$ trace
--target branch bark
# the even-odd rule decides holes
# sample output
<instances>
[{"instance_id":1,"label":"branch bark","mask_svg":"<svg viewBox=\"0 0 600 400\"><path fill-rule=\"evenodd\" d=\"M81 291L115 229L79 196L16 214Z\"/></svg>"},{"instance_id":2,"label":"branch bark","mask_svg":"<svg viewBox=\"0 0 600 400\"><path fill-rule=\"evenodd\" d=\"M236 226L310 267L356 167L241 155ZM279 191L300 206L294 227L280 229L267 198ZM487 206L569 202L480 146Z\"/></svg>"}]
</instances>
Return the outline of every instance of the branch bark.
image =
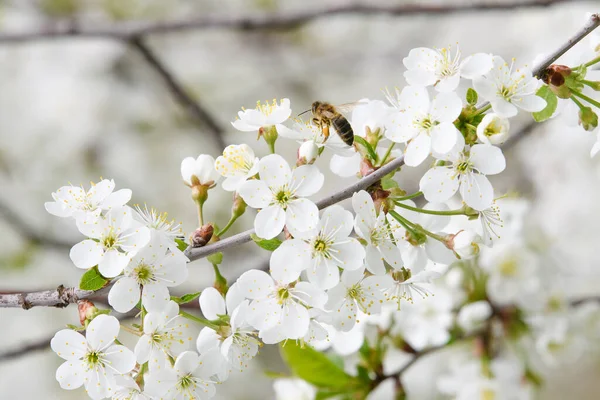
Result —
<instances>
[{"instance_id":1,"label":"branch bark","mask_svg":"<svg viewBox=\"0 0 600 400\"><path fill-rule=\"evenodd\" d=\"M137 36L132 38L129 42L143 57L152 68L156 71L176 100L194 120L207 128L220 149L226 148L226 144L223 137L225 131L216 120L202 105L199 100L195 99L185 90L183 86L145 43L143 38Z\"/></svg>"},{"instance_id":2,"label":"branch bark","mask_svg":"<svg viewBox=\"0 0 600 400\"><path fill-rule=\"evenodd\" d=\"M235 29L245 31L271 29L290 29L326 17L340 15L376 15L399 16L428 15L440 15L444 16L457 13L547 7L553 5L572 2L574 0L514 0L510 1L482 2L478 3L429 5L425 4L396 4L386 5L364 4L346 4L333 7L267 14L228 16L213 16L197 17L181 21L156 21L136 23L120 23L109 26L98 26L94 27L87 24L63 24L37 31L17 33L7 33L0 35L0 43L20 43L29 41L58 39L70 37L91 38L105 38L121 40L129 40L133 38L151 34L180 32L192 30L213 29Z\"/></svg>"},{"instance_id":3,"label":"branch bark","mask_svg":"<svg viewBox=\"0 0 600 400\"><path fill-rule=\"evenodd\" d=\"M33 307L39 306L63 308L82 299L87 299L92 297L101 295L109 290L110 285L97 291L82 290L75 288L68 288L61 285L55 289L35 292L0 294L0 308L16 308L20 307L27 310Z\"/></svg>"}]
</instances>

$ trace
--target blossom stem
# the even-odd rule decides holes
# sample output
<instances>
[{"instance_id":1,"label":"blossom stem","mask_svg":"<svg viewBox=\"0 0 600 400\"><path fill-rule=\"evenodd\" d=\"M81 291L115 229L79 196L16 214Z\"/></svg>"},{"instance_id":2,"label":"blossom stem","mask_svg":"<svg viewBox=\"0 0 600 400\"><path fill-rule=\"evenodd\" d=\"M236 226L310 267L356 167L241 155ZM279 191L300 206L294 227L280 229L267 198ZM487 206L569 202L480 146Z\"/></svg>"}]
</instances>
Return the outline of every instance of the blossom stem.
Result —
<instances>
[{"instance_id":1,"label":"blossom stem","mask_svg":"<svg viewBox=\"0 0 600 400\"><path fill-rule=\"evenodd\" d=\"M404 196L398 197L393 197L391 198L395 201L400 201L412 199L423 195L424 194L420 191L419 191L412 194Z\"/></svg>"},{"instance_id":2,"label":"blossom stem","mask_svg":"<svg viewBox=\"0 0 600 400\"><path fill-rule=\"evenodd\" d=\"M207 319L195 316L184 311L180 311L179 314L180 315L187 319L191 320L211 328L214 329L219 328L214 324L208 320Z\"/></svg>"},{"instance_id":3,"label":"blossom stem","mask_svg":"<svg viewBox=\"0 0 600 400\"><path fill-rule=\"evenodd\" d=\"M273 141L267 141L267 143L269 147L271 154L275 154L276 153L275 146L275 142Z\"/></svg>"},{"instance_id":4,"label":"blossom stem","mask_svg":"<svg viewBox=\"0 0 600 400\"><path fill-rule=\"evenodd\" d=\"M229 230L229 229L235 222L239 216L234 215L233 214L228 222L222 229L217 232L216 236L221 236Z\"/></svg>"},{"instance_id":5,"label":"blossom stem","mask_svg":"<svg viewBox=\"0 0 600 400\"><path fill-rule=\"evenodd\" d=\"M600 62L600 56L599 56L584 64L584 67L588 67L598 63Z\"/></svg>"},{"instance_id":6,"label":"blossom stem","mask_svg":"<svg viewBox=\"0 0 600 400\"><path fill-rule=\"evenodd\" d=\"M199 227L201 227L204 225L203 218L203 202L199 201L197 201L197 207L198 215Z\"/></svg>"},{"instance_id":7,"label":"blossom stem","mask_svg":"<svg viewBox=\"0 0 600 400\"><path fill-rule=\"evenodd\" d=\"M139 337L140 336L142 336L142 333L139 331L131 328L123 324L122 323L121 328L127 332L128 332Z\"/></svg>"},{"instance_id":8,"label":"blossom stem","mask_svg":"<svg viewBox=\"0 0 600 400\"><path fill-rule=\"evenodd\" d=\"M586 101L596 107L600 109L600 102L597 101L587 96L582 93L575 90L571 90L572 94Z\"/></svg>"},{"instance_id":9,"label":"blossom stem","mask_svg":"<svg viewBox=\"0 0 600 400\"><path fill-rule=\"evenodd\" d=\"M403 203L401 203L395 200L394 202L397 206L413 211L426 214L446 216L462 215L466 215L464 208L453 210L446 211L430 210L414 207L408 205Z\"/></svg>"},{"instance_id":10,"label":"blossom stem","mask_svg":"<svg viewBox=\"0 0 600 400\"><path fill-rule=\"evenodd\" d=\"M390 155L392 150L394 147L396 143L394 142L392 142L390 146L388 148L386 152L381 160L380 165L384 165Z\"/></svg>"},{"instance_id":11,"label":"blossom stem","mask_svg":"<svg viewBox=\"0 0 600 400\"><path fill-rule=\"evenodd\" d=\"M417 235L420 233L424 234L432 238L441 242L444 242L444 237L433 233L424 228L420 225L414 223L401 216L401 215L392 210L388 211L397 221L403 225L403 227L412 233Z\"/></svg>"},{"instance_id":12,"label":"blossom stem","mask_svg":"<svg viewBox=\"0 0 600 400\"><path fill-rule=\"evenodd\" d=\"M474 112L472 116L474 116L478 115L487 111L491 108L491 104L487 104L482 107L478 109Z\"/></svg>"},{"instance_id":13,"label":"blossom stem","mask_svg":"<svg viewBox=\"0 0 600 400\"><path fill-rule=\"evenodd\" d=\"M585 107L586 106L574 97L571 97L571 99L582 111Z\"/></svg>"}]
</instances>

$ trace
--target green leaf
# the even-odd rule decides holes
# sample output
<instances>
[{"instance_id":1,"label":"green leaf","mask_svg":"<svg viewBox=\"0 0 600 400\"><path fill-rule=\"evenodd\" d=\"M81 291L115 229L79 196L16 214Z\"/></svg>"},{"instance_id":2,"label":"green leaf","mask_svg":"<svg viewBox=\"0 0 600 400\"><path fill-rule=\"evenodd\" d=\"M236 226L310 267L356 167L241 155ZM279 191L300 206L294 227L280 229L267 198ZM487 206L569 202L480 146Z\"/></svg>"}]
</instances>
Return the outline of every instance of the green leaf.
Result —
<instances>
[{"instance_id":1,"label":"green leaf","mask_svg":"<svg viewBox=\"0 0 600 400\"><path fill-rule=\"evenodd\" d=\"M109 281L101 275L98 270L96 265L84 273L80 281L79 287L83 290L94 290L92 291L98 290L104 287Z\"/></svg>"},{"instance_id":2,"label":"green leaf","mask_svg":"<svg viewBox=\"0 0 600 400\"><path fill-rule=\"evenodd\" d=\"M283 358L289 367L296 376L321 389L330 389L327 391L341 390L350 391L352 386L356 383L354 379L347 374L324 354L315 350L307 345L303 348L290 341L280 347Z\"/></svg>"},{"instance_id":3,"label":"green leaf","mask_svg":"<svg viewBox=\"0 0 600 400\"><path fill-rule=\"evenodd\" d=\"M185 241L185 240L179 238L175 238L175 241L179 250L181 251L185 251L187 249L188 245Z\"/></svg>"},{"instance_id":4,"label":"green leaf","mask_svg":"<svg viewBox=\"0 0 600 400\"><path fill-rule=\"evenodd\" d=\"M215 253L207 257L207 260L211 263L216 265L220 265L222 263L223 257L223 253L221 252L217 252L219 253Z\"/></svg>"},{"instance_id":5,"label":"green leaf","mask_svg":"<svg viewBox=\"0 0 600 400\"><path fill-rule=\"evenodd\" d=\"M556 95L552 92L548 86L544 85L537 91L536 95L546 100L547 104L545 108L541 111L532 113L533 117L535 121L540 122L544 121L548 119L553 115L556 110L558 104L558 100Z\"/></svg>"},{"instance_id":6,"label":"green leaf","mask_svg":"<svg viewBox=\"0 0 600 400\"><path fill-rule=\"evenodd\" d=\"M252 234L251 237L254 242L260 247L264 249L269 251L273 251L275 250L281 245L282 241L276 238L270 239L269 240L258 237L256 234Z\"/></svg>"},{"instance_id":7,"label":"green leaf","mask_svg":"<svg viewBox=\"0 0 600 400\"><path fill-rule=\"evenodd\" d=\"M478 99L478 95L476 91L472 88L469 88L466 94L466 99L468 104L473 105L474 105L477 103Z\"/></svg>"},{"instance_id":8,"label":"green leaf","mask_svg":"<svg viewBox=\"0 0 600 400\"><path fill-rule=\"evenodd\" d=\"M195 292L197 293L192 293L186 294L180 297L175 296L171 296L171 300L174 301L178 304L183 304L188 303L198 298L201 294L201 292Z\"/></svg>"},{"instance_id":9,"label":"green leaf","mask_svg":"<svg viewBox=\"0 0 600 400\"><path fill-rule=\"evenodd\" d=\"M370 144L363 138L359 136L355 135L354 140L356 142L363 146L367 151L369 156L374 163L376 161L378 157L376 152Z\"/></svg>"},{"instance_id":10,"label":"green leaf","mask_svg":"<svg viewBox=\"0 0 600 400\"><path fill-rule=\"evenodd\" d=\"M339 390L333 391L329 391L321 390L315 395L315 400L325 400L344 393L343 391Z\"/></svg>"},{"instance_id":11,"label":"green leaf","mask_svg":"<svg viewBox=\"0 0 600 400\"><path fill-rule=\"evenodd\" d=\"M385 190L399 187L398 182L396 182L393 178L394 174L393 173L385 176L381 179L381 184L383 189Z\"/></svg>"}]
</instances>

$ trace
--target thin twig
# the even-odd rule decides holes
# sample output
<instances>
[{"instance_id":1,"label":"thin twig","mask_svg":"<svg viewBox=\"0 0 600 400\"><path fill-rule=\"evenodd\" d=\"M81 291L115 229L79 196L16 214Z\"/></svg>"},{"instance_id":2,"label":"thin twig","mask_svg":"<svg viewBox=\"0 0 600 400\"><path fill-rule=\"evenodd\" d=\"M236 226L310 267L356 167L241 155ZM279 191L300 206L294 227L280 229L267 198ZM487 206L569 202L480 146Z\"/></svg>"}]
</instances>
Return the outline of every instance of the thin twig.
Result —
<instances>
[{"instance_id":1,"label":"thin twig","mask_svg":"<svg viewBox=\"0 0 600 400\"><path fill-rule=\"evenodd\" d=\"M53 235L47 234L37 230L24 220L17 212L13 210L4 202L0 200L0 215L24 238L34 245L40 245L53 248L60 250L70 249L73 244L68 242L56 239Z\"/></svg>"},{"instance_id":2,"label":"thin twig","mask_svg":"<svg viewBox=\"0 0 600 400\"><path fill-rule=\"evenodd\" d=\"M82 299L86 299L101 295L110 289L110 285L97 291L83 290L75 288L68 288L61 285L55 289L35 292L10 293L0 294L0 308L22 308L26 310L38 306L63 308Z\"/></svg>"},{"instance_id":3,"label":"thin twig","mask_svg":"<svg viewBox=\"0 0 600 400\"><path fill-rule=\"evenodd\" d=\"M147 62L159 75L174 97L194 120L207 128L220 148L225 148L226 144L223 137L224 130L208 111L202 106L199 100L195 99L185 90L183 86L159 59L150 48L146 45L141 37L134 37L129 41L134 48L142 55Z\"/></svg>"},{"instance_id":4,"label":"thin twig","mask_svg":"<svg viewBox=\"0 0 600 400\"><path fill-rule=\"evenodd\" d=\"M393 4L387 5L365 4L349 4L319 9L309 9L267 14L228 16L230 15L212 15L193 18L181 21L159 21L119 23L108 26L98 26L94 27L89 24L60 24L36 31L17 33L7 33L0 35L0 43L19 43L27 41L57 39L69 37L96 38L110 38L120 40L127 40L145 35L161 33L168 33L206 29L235 29L245 31L271 29L289 29L297 27L315 20L338 15L381 15L396 16L437 15L446 16L451 14L480 11L509 10L527 8L545 7L557 4L570 2L574 0L514 0L510 1L484 2L477 3L428 5L424 4Z\"/></svg>"}]
</instances>

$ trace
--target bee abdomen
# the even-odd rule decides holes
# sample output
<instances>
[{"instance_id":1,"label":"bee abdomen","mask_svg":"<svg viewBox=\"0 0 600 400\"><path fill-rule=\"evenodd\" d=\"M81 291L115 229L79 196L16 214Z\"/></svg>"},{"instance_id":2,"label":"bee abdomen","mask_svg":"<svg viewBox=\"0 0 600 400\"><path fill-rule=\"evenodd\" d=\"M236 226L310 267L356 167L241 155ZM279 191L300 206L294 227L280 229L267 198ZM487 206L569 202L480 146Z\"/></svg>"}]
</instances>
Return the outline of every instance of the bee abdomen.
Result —
<instances>
[{"instance_id":1,"label":"bee abdomen","mask_svg":"<svg viewBox=\"0 0 600 400\"><path fill-rule=\"evenodd\" d=\"M340 137L347 145L352 146L354 141L354 135L353 130L350 124L346 118L342 116L337 116L330 121Z\"/></svg>"}]
</instances>

